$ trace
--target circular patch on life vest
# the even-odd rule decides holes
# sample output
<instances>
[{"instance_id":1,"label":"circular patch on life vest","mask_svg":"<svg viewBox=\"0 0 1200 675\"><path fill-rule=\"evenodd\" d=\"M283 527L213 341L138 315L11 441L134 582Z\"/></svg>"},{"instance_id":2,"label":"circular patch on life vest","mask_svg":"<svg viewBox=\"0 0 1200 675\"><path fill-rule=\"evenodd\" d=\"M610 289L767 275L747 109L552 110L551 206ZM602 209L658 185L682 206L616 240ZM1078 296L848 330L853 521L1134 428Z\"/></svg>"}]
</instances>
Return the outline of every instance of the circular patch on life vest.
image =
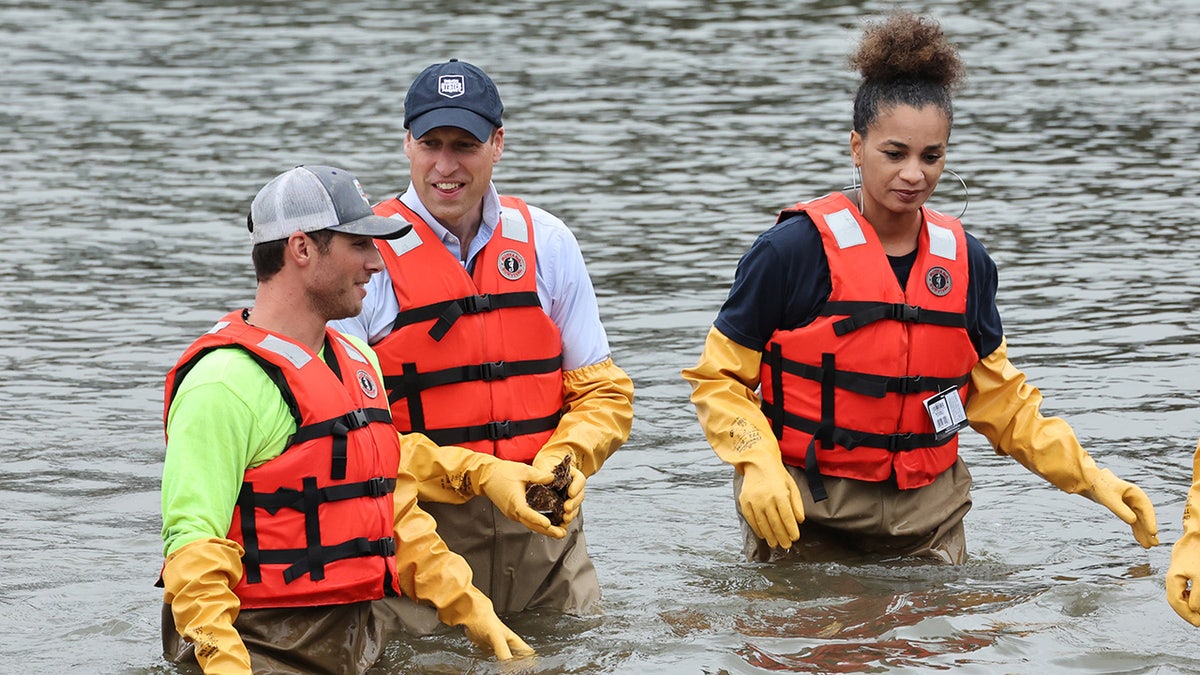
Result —
<instances>
[{"instance_id":1,"label":"circular patch on life vest","mask_svg":"<svg viewBox=\"0 0 1200 675\"><path fill-rule=\"evenodd\" d=\"M952 279L950 274L944 267L936 266L928 270L926 277L926 282L928 290L936 296L942 297L946 295L951 291L952 285Z\"/></svg>"},{"instance_id":2,"label":"circular patch on life vest","mask_svg":"<svg viewBox=\"0 0 1200 675\"><path fill-rule=\"evenodd\" d=\"M372 399L377 398L378 390L375 384L375 380L364 370L358 370L356 376L361 388L365 395Z\"/></svg>"},{"instance_id":3,"label":"circular patch on life vest","mask_svg":"<svg viewBox=\"0 0 1200 675\"><path fill-rule=\"evenodd\" d=\"M500 253L497 264L500 274L508 280L516 280L521 278L525 274L526 268L526 263L522 255L511 248Z\"/></svg>"}]
</instances>

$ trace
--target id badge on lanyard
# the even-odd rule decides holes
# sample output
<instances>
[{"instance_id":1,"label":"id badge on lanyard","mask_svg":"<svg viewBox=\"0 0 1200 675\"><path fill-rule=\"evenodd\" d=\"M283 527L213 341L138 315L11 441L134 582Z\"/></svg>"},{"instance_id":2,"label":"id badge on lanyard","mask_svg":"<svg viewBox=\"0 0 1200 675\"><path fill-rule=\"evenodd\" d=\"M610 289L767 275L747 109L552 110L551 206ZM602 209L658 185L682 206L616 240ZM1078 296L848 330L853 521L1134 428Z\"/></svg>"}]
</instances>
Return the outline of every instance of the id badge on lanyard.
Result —
<instances>
[{"instance_id":1,"label":"id badge on lanyard","mask_svg":"<svg viewBox=\"0 0 1200 675\"><path fill-rule=\"evenodd\" d=\"M951 387L936 394L924 400L923 403L932 421L936 440L941 441L946 440L968 425L968 421L957 388Z\"/></svg>"}]
</instances>

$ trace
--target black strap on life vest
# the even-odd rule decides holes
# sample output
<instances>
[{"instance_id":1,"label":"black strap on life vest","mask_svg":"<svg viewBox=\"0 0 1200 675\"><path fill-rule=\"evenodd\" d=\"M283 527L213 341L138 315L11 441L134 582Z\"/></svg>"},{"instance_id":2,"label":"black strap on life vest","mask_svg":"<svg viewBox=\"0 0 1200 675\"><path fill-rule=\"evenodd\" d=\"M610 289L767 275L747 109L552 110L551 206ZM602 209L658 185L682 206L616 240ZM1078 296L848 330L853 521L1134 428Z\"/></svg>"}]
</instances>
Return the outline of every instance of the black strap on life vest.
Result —
<instances>
[{"instance_id":1,"label":"black strap on life vest","mask_svg":"<svg viewBox=\"0 0 1200 675\"><path fill-rule=\"evenodd\" d=\"M835 388L843 388L860 393L858 385L869 380L855 381L859 374L848 371L837 371L833 354L823 354L821 367L806 366L783 358L778 343L770 343L763 355L763 361L772 373L772 401L763 400L760 406L770 422L777 439L782 439L784 426L792 428L813 436L805 453L805 472L815 501L822 501L826 494L817 463L815 448L828 449L836 445L852 450L857 447L872 447L897 452L943 445L947 440L934 433L920 434L910 433L882 434L870 433L837 426L834 410ZM799 416L783 408L783 385L780 370L821 382L821 416L819 421ZM940 391L950 386L959 387L969 379L969 374L958 378L933 378L925 377L897 378L867 377L886 381L886 390L890 392L909 393Z\"/></svg>"},{"instance_id":2,"label":"black strap on life vest","mask_svg":"<svg viewBox=\"0 0 1200 675\"><path fill-rule=\"evenodd\" d=\"M390 424L392 420L390 410L385 408L366 408L351 411L338 417L302 426L289 439L286 448L303 442L326 436L332 436L332 453L331 480L344 480L346 472L348 436L349 432L366 426L375 422L385 422Z\"/></svg>"},{"instance_id":3,"label":"black strap on life vest","mask_svg":"<svg viewBox=\"0 0 1200 675\"><path fill-rule=\"evenodd\" d=\"M389 391L389 402L394 403L401 398L410 397L423 391L435 387L473 381L495 381L517 376L551 373L561 368L562 359L560 355L550 358L513 361L498 361L472 365L453 367L421 373L416 370L416 364L405 363L399 376L385 376L384 385Z\"/></svg>"},{"instance_id":4,"label":"black strap on life vest","mask_svg":"<svg viewBox=\"0 0 1200 675\"><path fill-rule=\"evenodd\" d=\"M943 445L948 439L938 437L935 433L918 434L914 433L876 434L835 426L831 434L833 442L850 450L859 447L870 447L888 450L892 452L900 452L920 448L937 447ZM809 434L814 434L821 429L821 423L784 411L784 425Z\"/></svg>"},{"instance_id":5,"label":"black strap on life vest","mask_svg":"<svg viewBox=\"0 0 1200 675\"><path fill-rule=\"evenodd\" d=\"M822 501L828 498L819 469L816 453L818 441L823 449L832 448L835 441L834 405L835 399L834 384L837 378L835 355L826 352L822 357L822 367L812 369L818 373L822 386L822 422L812 424L811 430L807 430L812 436L805 453L805 472L810 491L815 501ZM794 426L787 423L789 416L801 419L783 410L784 392L782 373L786 363L801 365L783 358L780 344L771 342L763 354L763 362L767 365L772 377L771 390L772 396L770 402L764 397L760 405L771 426L777 440L782 440L785 426Z\"/></svg>"},{"instance_id":6,"label":"black strap on life vest","mask_svg":"<svg viewBox=\"0 0 1200 675\"><path fill-rule=\"evenodd\" d=\"M391 330L393 332L405 326L429 320L437 319L427 333L436 341L440 341L462 315L486 312L498 309L541 306L540 299L535 291L517 292L473 295L452 300L439 302L400 311L393 322Z\"/></svg>"},{"instance_id":7,"label":"black strap on life vest","mask_svg":"<svg viewBox=\"0 0 1200 675\"><path fill-rule=\"evenodd\" d=\"M775 342L767 344L767 349L763 354L762 360L767 366L772 378L771 392L772 396L770 402L764 397L760 404L761 408L771 424L772 431L777 440L782 440L784 429L783 411L784 391L782 378L783 364L781 345Z\"/></svg>"},{"instance_id":8,"label":"black strap on life vest","mask_svg":"<svg viewBox=\"0 0 1200 675\"><path fill-rule=\"evenodd\" d=\"M837 374L835 354L831 353L822 353L821 404L821 422L813 434L806 452L805 465L806 476L813 499L817 502L827 500L827 493L819 470L816 447L826 450L834 448L833 432L836 428L835 419L835 403L836 399L835 382Z\"/></svg>"},{"instance_id":9,"label":"black strap on life vest","mask_svg":"<svg viewBox=\"0 0 1200 675\"><path fill-rule=\"evenodd\" d=\"M316 496L318 504L339 501L361 497L379 498L395 491L396 479L377 477L363 481L319 488ZM254 493L254 506L265 510L272 516L285 507L300 511L305 511L305 493L301 490L286 488L280 488L272 493Z\"/></svg>"},{"instance_id":10,"label":"black strap on life vest","mask_svg":"<svg viewBox=\"0 0 1200 675\"><path fill-rule=\"evenodd\" d=\"M437 429L412 429L424 434L438 445L460 445L464 443L485 440L496 441L524 435L542 432L556 428L561 417L561 412L557 412L545 417L526 420L510 420L489 422L484 424L468 426Z\"/></svg>"},{"instance_id":11,"label":"black strap on life vest","mask_svg":"<svg viewBox=\"0 0 1200 675\"><path fill-rule=\"evenodd\" d=\"M517 376L551 373L561 368L562 359L560 355L551 358L515 361L502 361L448 368L421 373L416 363L402 363L400 375L384 376L384 385L388 392L389 403L394 404L401 399L406 399L411 429L415 431L424 430L426 426L421 392L434 387L473 381L492 381Z\"/></svg>"},{"instance_id":12,"label":"black strap on life vest","mask_svg":"<svg viewBox=\"0 0 1200 675\"><path fill-rule=\"evenodd\" d=\"M901 303L891 303L871 301L833 301L826 303L819 313L822 316L834 316L847 315L844 319L834 322L833 327L836 335L841 336L880 320L888 319L905 322L929 324L950 327L965 328L967 324L965 313L925 309L918 306Z\"/></svg>"},{"instance_id":13,"label":"black strap on life vest","mask_svg":"<svg viewBox=\"0 0 1200 675\"><path fill-rule=\"evenodd\" d=\"M853 371L837 370L834 376L832 386L855 393L881 399L889 393L908 394L941 392L948 388L958 388L969 381L969 373L958 377L903 376L893 377ZM770 364L772 368L778 368L785 372L802 378L826 383L826 368L798 362L779 356L776 361Z\"/></svg>"},{"instance_id":14,"label":"black strap on life vest","mask_svg":"<svg viewBox=\"0 0 1200 675\"><path fill-rule=\"evenodd\" d=\"M340 367L335 353L330 343L327 334L324 340L323 359L326 364L338 380L344 383Z\"/></svg>"},{"instance_id":15,"label":"black strap on life vest","mask_svg":"<svg viewBox=\"0 0 1200 675\"><path fill-rule=\"evenodd\" d=\"M267 564L289 564L283 573L285 583L290 583L307 573L314 582L323 579L325 565L341 559L371 555L389 556L395 554L395 541L390 537L373 540L361 537L331 546L322 545L319 508L323 503L361 497L380 498L394 492L396 480L379 477L356 483L319 488L315 477L305 477L300 490L282 488L272 493L256 493L251 483L243 483L237 502L239 507L244 551L243 560L246 583L261 583L261 566ZM305 513L306 547L294 549L262 549L259 544L256 523L256 508L265 510L273 515L283 508L291 508Z\"/></svg>"}]
</instances>

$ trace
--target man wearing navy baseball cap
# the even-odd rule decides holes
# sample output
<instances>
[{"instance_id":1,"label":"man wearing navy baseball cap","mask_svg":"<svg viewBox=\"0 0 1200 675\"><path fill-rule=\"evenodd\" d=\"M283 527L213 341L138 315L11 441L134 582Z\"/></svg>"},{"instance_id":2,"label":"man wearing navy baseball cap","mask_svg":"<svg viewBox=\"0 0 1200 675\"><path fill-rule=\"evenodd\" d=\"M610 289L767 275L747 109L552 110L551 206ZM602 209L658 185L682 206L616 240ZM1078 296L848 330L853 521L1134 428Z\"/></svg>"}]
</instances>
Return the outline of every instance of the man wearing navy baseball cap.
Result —
<instances>
[{"instance_id":1,"label":"man wearing navy baseball cap","mask_svg":"<svg viewBox=\"0 0 1200 675\"><path fill-rule=\"evenodd\" d=\"M402 594L431 603L439 621L464 627L469 637L506 659L532 650L499 620L488 598L472 585L469 565L440 541L434 521L417 506L418 484L400 465L401 442L392 425L377 357L363 341L334 331L326 323L359 313L366 282L384 266L375 242L409 233L408 223L374 214L360 184L350 172L330 166L299 166L274 178L254 197L248 218L257 286L253 308L230 311L185 351L166 379L164 422L167 440L161 488L164 605L162 631L164 656L172 662L197 661L206 673L295 672L361 673L382 656L387 639L386 627L372 620L373 603Z\"/></svg>"},{"instance_id":2,"label":"man wearing navy baseball cap","mask_svg":"<svg viewBox=\"0 0 1200 675\"><path fill-rule=\"evenodd\" d=\"M575 236L560 219L515 197L499 195L491 176L504 151L503 105L494 81L476 65L453 59L427 67L415 78L406 95L404 122L411 183L405 192L374 207L378 215L401 218L414 228L400 239L378 242L385 268L371 279L360 315L333 323L336 329L367 339L379 355L394 422L405 438L426 440L434 451L405 453L405 467L420 480L421 507L437 518L439 535L471 564L476 585L491 598L500 614L542 609L585 614L601 596L596 574L586 549L581 508L585 482L627 440L632 421L633 382L612 360L595 293ZM495 458L505 468L524 467L539 470L527 492L479 489L479 481L497 475ZM410 610L393 603L400 620L412 625Z\"/></svg>"},{"instance_id":3,"label":"man wearing navy baseball cap","mask_svg":"<svg viewBox=\"0 0 1200 675\"><path fill-rule=\"evenodd\" d=\"M447 62L430 66L421 73L409 89L405 101L404 127L416 138L424 137L427 132L438 127L452 127L469 131L480 143L486 143L494 131L502 127L503 106L494 82L482 70L471 64L452 59Z\"/></svg>"}]
</instances>

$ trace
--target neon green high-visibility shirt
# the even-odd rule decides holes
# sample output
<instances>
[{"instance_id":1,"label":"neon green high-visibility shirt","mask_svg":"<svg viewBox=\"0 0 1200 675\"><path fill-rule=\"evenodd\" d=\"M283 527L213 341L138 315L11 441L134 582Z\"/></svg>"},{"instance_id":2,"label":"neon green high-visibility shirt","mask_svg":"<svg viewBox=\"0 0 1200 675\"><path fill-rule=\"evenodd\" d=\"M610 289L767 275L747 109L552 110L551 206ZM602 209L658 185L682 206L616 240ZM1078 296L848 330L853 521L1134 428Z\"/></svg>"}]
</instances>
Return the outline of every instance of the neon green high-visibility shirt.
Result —
<instances>
[{"instance_id":1,"label":"neon green high-visibility shirt","mask_svg":"<svg viewBox=\"0 0 1200 675\"><path fill-rule=\"evenodd\" d=\"M215 349L200 359L182 381L168 412L166 426L168 440L163 469L161 493L162 529L165 556L190 542L210 537L227 538L234 507L246 470L276 457L282 452L288 439L296 430L296 424L277 387L258 364L242 349ZM361 340L352 336L346 336L370 361L378 374L380 370L377 355Z\"/></svg>"}]
</instances>

